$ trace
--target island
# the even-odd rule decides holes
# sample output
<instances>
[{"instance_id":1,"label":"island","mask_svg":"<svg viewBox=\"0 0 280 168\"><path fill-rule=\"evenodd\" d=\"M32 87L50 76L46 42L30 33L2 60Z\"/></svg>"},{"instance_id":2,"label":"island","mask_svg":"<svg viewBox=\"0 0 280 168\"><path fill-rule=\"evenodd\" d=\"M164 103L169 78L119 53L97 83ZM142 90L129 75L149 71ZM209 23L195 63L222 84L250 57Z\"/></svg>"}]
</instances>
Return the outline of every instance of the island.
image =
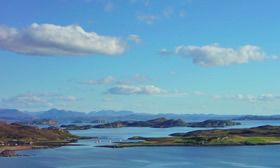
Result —
<instances>
[{"instance_id":1,"label":"island","mask_svg":"<svg viewBox=\"0 0 280 168\"><path fill-rule=\"evenodd\" d=\"M73 124L69 124L71 125L62 125L59 127L64 128L68 130L85 130L90 129L95 127L92 125L86 125L80 126Z\"/></svg>"},{"instance_id":2,"label":"island","mask_svg":"<svg viewBox=\"0 0 280 168\"><path fill-rule=\"evenodd\" d=\"M58 121L51 119L42 119L38 120L34 120L28 121L17 122L17 124L30 125L58 125L59 123Z\"/></svg>"},{"instance_id":3,"label":"island","mask_svg":"<svg viewBox=\"0 0 280 168\"><path fill-rule=\"evenodd\" d=\"M233 120L205 120L207 121L200 122L196 122L188 123L188 127L192 127L207 128L211 128L224 127L237 125L241 125L241 123L232 121Z\"/></svg>"},{"instance_id":4,"label":"island","mask_svg":"<svg viewBox=\"0 0 280 168\"><path fill-rule=\"evenodd\" d=\"M155 119L146 121L136 121L132 122L124 121L118 121L110 123L97 125L87 125L79 126L71 124L72 125L64 125L60 126L68 130L83 130L93 128L111 128L132 127L143 127L160 128L181 127L224 127L229 126L240 125L240 123L229 120L207 120L202 122L198 122L186 123L184 120L180 119L169 119L169 120L165 118L159 118Z\"/></svg>"},{"instance_id":5,"label":"island","mask_svg":"<svg viewBox=\"0 0 280 168\"><path fill-rule=\"evenodd\" d=\"M132 142L120 143L116 145L98 146L101 147L117 148L132 147L139 147L162 146L229 146L262 145L280 145L280 126L272 126L266 125L252 128L234 129L220 129L204 130L194 131L186 133L176 133L169 135L172 137L143 137L137 136L128 139L133 140L137 140L137 142Z\"/></svg>"},{"instance_id":6,"label":"island","mask_svg":"<svg viewBox=\"0 0 280 168\"><path fill-rule=\"evenodd\" d=\"M34 149L47 148L51 148L63 146L76 141L80 139L87 139L98 138L96 137L81 137L70 134L67 130L64 130L56 127L42 128L30 126L27 126L19 124L10 124L4 123L6 124L0 124L0 156L17 156L12 151L23 150Z\"/></svg>"}]
</instances>

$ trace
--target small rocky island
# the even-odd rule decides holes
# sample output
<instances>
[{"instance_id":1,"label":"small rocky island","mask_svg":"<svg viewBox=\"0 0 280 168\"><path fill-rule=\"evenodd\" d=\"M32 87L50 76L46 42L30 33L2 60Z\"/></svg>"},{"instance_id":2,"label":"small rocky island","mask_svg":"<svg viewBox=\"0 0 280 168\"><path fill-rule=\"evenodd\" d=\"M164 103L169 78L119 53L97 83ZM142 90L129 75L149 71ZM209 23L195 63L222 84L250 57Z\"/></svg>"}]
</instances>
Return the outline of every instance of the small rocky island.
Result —
<instances>
[{"instance_id":1,"label":"small rocky island","mask_svg":"<svg viewBox=\"0 0 280 168\"><path fill-rule=\"evenodd\" d=\"M146 121L136 121L132 122L124 121L118 121L110 123L97 125L89 125L79 126L71 124L72 125L64 125L60 126L62 127L69 130L84 130L92 128L112 128L131 127L143 127L160 128L181 127L202 127L200 128L209 127L224 127L229 126L240 125L240 123L229 120L208 120L201 122L196 122L188 123L181 119L175 119L177 120L171 119L169 120L165 118L159 118L155 119Z\"/></svg>"},{"instance_id":2,"label":"small rocky island","mask_svg":"<svg viewBox=\"0 0 280 168\"><path fill-rule=\"evenodd\" d=\"M91 139L97 137L81 137L70 134L68 131L56 127L42 128L22 125L20 124L12 124L1 122L0 127L0 156L11 156L15 155L12 151L32 149L45 148L51 148L63 146L69 143L74 142L80 139Z\"/></svg>"},{"instance_id":3,"label":"small rocky island","mask_svg":"<svg viewBox=\"0 0 280 168\"><path fill-rule=\"evenodd\" d=\"M100 146L99 147L119 148L128 147L138 147L161 146L234 146L257 145L280 145L280 126L271 126L267 125L265 126L256 127L252 128L234 129L224 129L202 130L185 133L176 133L169 135L172 137L140 137L138 136L130 138L130 140L138 140L138 142L120 143L116 145Z\"/></svg>"}]
</instances>

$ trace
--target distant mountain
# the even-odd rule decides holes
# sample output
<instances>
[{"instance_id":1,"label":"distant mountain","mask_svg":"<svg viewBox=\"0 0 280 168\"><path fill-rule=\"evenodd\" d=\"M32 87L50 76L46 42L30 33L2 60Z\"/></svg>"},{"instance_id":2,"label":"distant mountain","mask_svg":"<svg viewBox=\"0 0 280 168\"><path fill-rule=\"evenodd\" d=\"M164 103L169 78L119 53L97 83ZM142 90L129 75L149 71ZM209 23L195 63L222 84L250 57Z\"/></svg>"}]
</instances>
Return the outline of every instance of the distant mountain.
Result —
<instances>
[{"instance_id":1,"label":"distant mountain","mask_svg":"<svg viewBox=\"0 0 280 168\"><path fill-rule=\"evenodd\" d=\"M33 117L18 110L14 109L0 109L0 120L4 120L12 122L15 121L30 120L34 119L33 118Z\"/></svg>"},{"instance_id":2,"label":"distant mountain","mask_svg":"<svg viewBox=\"0 0 280 168\"><path fill-rule=\"evenodd\" d=\"M245 115L247 116L243 116L235 118L233 119L235 120L280 120L280 115L275 115L265 116L251 115Z\"/></svg>"},{"instance_id":3,"label":"distant mountain","mask_svg":"<svg viewBox=\"0 0 280 168\"><path fill-rule=\"evenodd\" d=\"M139 121L150 120L158 118L177 119L181 119L190 122L202 121L207 120L230 120L234 119L247 120L257 119L260 120L264 119L271 120L275 120L280 119L280 115L276 116L260 116L262 117L239 115L227 115L205 114L181 114L165 113L157 114L139 113L135 113L132 111L123 110L121 111L108 110L94 111L87 113L75 111L69 111L61 109L62 110L56 109L51 109L47 111L35 112L22 112L18 110L14 109L0 109L0 120L7 120L11 122L16 121L22 121L38 119L51 119L63 122L67 121L72 122L78 120L85 122L90 122L94 120L104 120L112 122L113 121Z\"/></svg>"},{"instance_id":4,"label":"distant mountain","mask_svg":"<svg viewBox=\"0 0 280 168\"><path fill-rule=\"evenodd\" d=\"M113 117L118 116L122 116L131 115L135 113L131 111L124 111L126 110L121 111L107 110L100 110L102 111L99 111L95 112L97 111L90 112L89 111L88 116L111 116Z\"/></svg>"},{"instance_id":5,"label":"distant mountain","mask_svg":"<svg viewBox=\"0 0 280 168\"><path fill-rule=\"evenodd\" d=\"M44 118L60 120L65 120L82 119L86 117L86 113L73 111L60 110L56 109L51 109L38 115L35 117Z\"/></svg>"},{"instance_id":6,"label":"distant mountain","mask_svg":"<svg viewBox=\"0 0 280 168\"><path fill-rule=\"evenodd\" d=\"M22 113L32 116L37 116L44 113L46 111L35 112L31 112L25 111Z\"/></svg>"}]
</instances>

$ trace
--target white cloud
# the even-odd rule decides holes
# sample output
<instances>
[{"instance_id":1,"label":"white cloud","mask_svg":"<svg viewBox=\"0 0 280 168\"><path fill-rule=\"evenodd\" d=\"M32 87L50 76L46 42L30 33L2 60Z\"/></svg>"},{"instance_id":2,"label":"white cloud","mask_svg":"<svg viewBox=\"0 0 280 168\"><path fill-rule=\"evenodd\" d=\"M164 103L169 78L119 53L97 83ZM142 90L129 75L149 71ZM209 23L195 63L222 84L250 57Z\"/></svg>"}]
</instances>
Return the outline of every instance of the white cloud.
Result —
<instances>
[{"instance_id":1,"label":"white cloud","mask_svg":"<svg viewBox=\"0 0 280 168\"><path fill-rule=\"evenodd\" d=\"M82 84L95 85L96 85L111 84L115 82L116 80L114 77L110 76L106 77L104 79L98 80L91 80L79 82Z\"/></svg>"},{"instance_id":2,"label":"white cloud","mask_svg":"<svg viewBox=\"0 0 280 168\"><path fill-rule=\"evenodd\" d=\"M65 101L71 102L76 101L80 100L79 99L73 96L67 96L65 97L61 97L60 100Z\"/></svg>"},{"instance_id":3,"label":"white cloud","mask_svg":"<svg viewBox=\"0 0 280 168\"><path fill-rule=\"evenodd\" d=\"M154 21L159 19L161 17L154 15L139 15L138 14L137 19L147 24L153 24Z\"/></svg>"},{"instance_id":4,"label":"white cloud","mask_svg":"<svg viewBox=\"0 0 280 168\"><path fill-rule=\"evenodd\" d=\"M163 10L163 15L165 15L167 17L171 16L173 12L173 9L170 7L167 8Z\"/></svg>"},{"instance_id":5,"label":"white cloud","mask_svg":"<svg viewBox=\"0 0 280 168\"><path fill-rule=\"evenodd\" d=\"M160 96L167 97L183 97L189 95L189 92L185 91L180 91L176 90L171 92L170 90L169 92L165 94L161 94Z\"/></svg>"},{"instance_id":6,"label":"white cloud","mask_svg":"<svg viewBox=\"0 0 280 168\"><path fill-rule=\"evenodd\" d=\"M142 40L139 35L134 34L130 34L129 36L128 34L127 40L133 41L137 44L141 44L142 42Z\"/></svg>"},{"instance_id":7,"label":"white cloud","mask_svg":"<svg viewBox=\"0 0 280 168\"><path fill-rule=\"evenodd\" d=\"M70 102L81 100L73 96L63 96L62 94L46 93L36 93L29 92L21 94L15 96L7 97L2 98L0 101L0 106L6 108L17 108L32 109L49 108L57 106L66 106L63 104L59 104L60 101Z\"/></svg>"},{"instance_id":8,"label":"white cloud","mask_svg":"<svg viewBox=\"0 0 280 168\"><path fill-rule=\"evenodd\" d=\"M193 62L193 63L198 64L204 66L224 66L234 64L242 64L247 63L252 60L259 60L257 61L268 59L275 59L278 57L276 56L268 56L257 46L247 45L243 46L238 49L228 48L221 48L216 42L215 44L204 46L198 47L200 46L180 46L176 47L174 51L169 51L166 49L162 49L159 54L174 54L179 55L186 58L191 58Z\"/></svg>"},{"instance_id":9,"label":"white cloud","mask_svg":"<svg viewBox=\"0 0 280 168\"><path fill-rule=\"evenodd\" d=\"M195 94L193 95L206 96L210 96L206 93L198 91L195 91L191 93Z\"/></svg>"},{"instance_id":10,"label":"white cloud","mask_svg":"<svg viewBox=\"0 0 280 168\"><path fill-rule=\"evenodd\" d=\"M247 101L253 103L258 101L261 102L259 101L264 102L271 102L275 101L280 100L280 96L276 96L271 94L263 94L259 96L248 95L244 95L240 94L239 95L232 97L238 100L242 100Z\"/></svg>"},{"instance_id":11,"label":"white cloud","mask_svg":"<svg viewBox=\"0 0 280 168\"><path fill-rule=\"evenodd\" d=\"M172 52L165 48L164 48L160 50L159 53L161 55L167 55L174 54Z\"/></svg>"},{"instance_id":12,"label":"white cloud","mask_svg":"<svg viewBox=\"0 0 280 168\"><path fill-rule=\"evenodd\" d=\"M127 84L138 83L142 83L150 81L151 79L143 75L137 74L133 75L135 76L127 76L123 78L125 79L119 80L118 80L114 77L113 76L109 76L99 80L89 80L80 82L81 84L96 85L114 84L121 84L119 85Z\"/></svg>"},{"instance_id":13,"label":"white cloud","mask_svg":"<svg viewBox=\"0 0 280 168\"><path fill-rule=\"evenodd\" d=\"M107 2L104 8L104 11L107 12L111 12L113 10L113 6L112 2Z\"/></svg>"},{"instance_id":14,"label":"white cloud","mask_svg":"<svg viewBox=\"0 0 280 168\"><path fill-rule=\"evenodd\" d=\"M45 98L41 96L39 96L35 94L29 93L24 93L26 94L22 94L12 97L4 97L1 102L1 105L5 107L9 107L13 108L18 107L51 107L54 105Z\"/></svg>"},{"instance_id":15,"label":"white cloud","mask_svg":"<svg viewBox=\"0 0 280 168\"><path fill-rule=\"evenodd\" d=\"M126 49L126 44L121 39L117 37L103 36L99 35L94 32L85 32L81 26L75 25L70 25L65 27L51 24L38 24L34 23L20 31L14 28L5 26L0 26L0 49L7 50L22 54L48 56L78 55L80 56L87 55L103 54L106 55L115 55L122 54Z\"/></svg>"},{"instance_id":16,"label":"white cloud","mask_svg":"<svg viewBox=\"0 0 280 168\"><path fill-rule=\"evenodd\" d=\"M126 95L139 94L143 94L150 95L159 94L168 93L168 91L166 90L161 89L152 85L142 86L134 86L122 85L118 85L115 87L111 88L107 90L106 94L113 94Z\"/></svg>"},{"instance_id":17,"label":"white cloud","mask_svg":"<svg viewBox=\"0 0 280 168\"><path fill-rule=\"evenodd\" d=\"M224 100L236 100L248 102L252 103L261 102L275 102L279 101L280 103L280 97L279 95L267 94L263 94L258 96L252 95L246 95L242 94L234 95L230 95L224 96L216 94L210 94L198 91L193 91L195 92L189 92L193 94L193 95L200 96L208 97L210 98Z\"/></svg>"}]
</instances>

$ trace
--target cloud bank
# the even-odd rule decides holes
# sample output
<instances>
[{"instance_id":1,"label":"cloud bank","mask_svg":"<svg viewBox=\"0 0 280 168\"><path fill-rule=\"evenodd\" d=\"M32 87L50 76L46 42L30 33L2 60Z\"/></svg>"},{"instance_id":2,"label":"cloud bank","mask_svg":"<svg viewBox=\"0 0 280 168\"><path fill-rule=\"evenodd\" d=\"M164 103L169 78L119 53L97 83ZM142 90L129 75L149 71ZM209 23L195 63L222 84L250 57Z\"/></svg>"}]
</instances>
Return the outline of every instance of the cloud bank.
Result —
<instances>
[{"instance_id":1,"label":"cloud bank","mask_svg":"<svg viewBox=\"0 0 280 168\"><path fill-rule=\"evenodd\" d=\"M106 94L126 95L138 94L149 95L159 94L168 93L168 91L166 90L161 89L152 85L142 86L134 86L122 85L118 85L115 87L111 88L107 90Z\"/></svg>"},{"instance_id":2,"label":"cloud bank","mask_svg":"<svg viewBox=\"0 0 280 168\"><path fill-rule=\"evenodd\" d=\"M250 61L259 61L267 59L275 59L278 57L276 56L269 56L264 52L258 46L248 45L243 46L238 49L228 48L224 48L220 47L216 42L215 44L203 46L184 46L182 45L175 48L174 51L170 51L164 48L160 50L160 54L163 55L168 55L172 54L181 56L185 58L191 58L194 64L198 64L202 66L225 66L233 64L242 64L247 63Z\"/></svg>"},{"instance_id":3,"label":"cloud bank","mask_svg":"<svg viewBox=\"0 0 280 168\"><path fill-rule=\"evenodd\" d=\"M34 23L20 31L14 28L5 26L0 26L0 49L7 50L22 54L34 55L47 56L61 56L70 55L79 56L100 54L105 55L116 55L124 53L126 49L126 44L121 39L117 37L103 36L99 35L94 32L85 32L83 28L77 25L61 26L50 24L38 24Z\"/></svg>"}]
</instances>

